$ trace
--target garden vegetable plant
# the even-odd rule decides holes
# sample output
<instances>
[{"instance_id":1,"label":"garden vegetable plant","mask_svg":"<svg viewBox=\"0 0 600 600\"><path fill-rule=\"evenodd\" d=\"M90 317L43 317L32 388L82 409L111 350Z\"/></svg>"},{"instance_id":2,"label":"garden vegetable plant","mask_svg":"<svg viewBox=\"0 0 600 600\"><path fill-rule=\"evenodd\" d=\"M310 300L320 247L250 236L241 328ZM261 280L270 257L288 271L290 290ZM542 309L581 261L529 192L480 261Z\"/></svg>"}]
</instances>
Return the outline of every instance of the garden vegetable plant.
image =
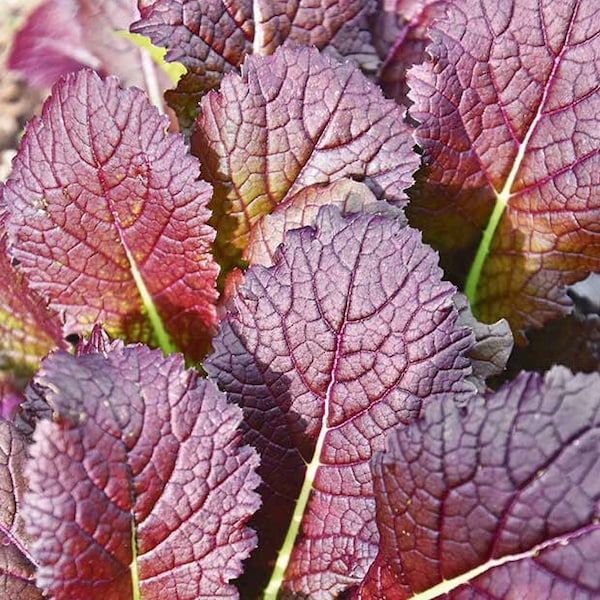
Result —
<instances>
[{"instance_id":1,"label":"garden vegetable plant","mask_svg":"<svg viewBox=\"0 0 600 600\"><path fill-rule=\"evenodd\" d=\"M0 189L0 346L2 419L0 423L0 596L10 599L190 600L215 598L348 600L587 599L600 598L600 318L573 304L570 286L600 270L600 8L595 0L310 1L139 0L139 13L128 0L48 0L32 16L15 41L11 63L37 82L56 80L42 112L27 125L10 177ZM172 90L164 71L131 36L112 32L129 28L167 50L165 61L182 64L186 71Z\"/></svg>"}]
</instances>

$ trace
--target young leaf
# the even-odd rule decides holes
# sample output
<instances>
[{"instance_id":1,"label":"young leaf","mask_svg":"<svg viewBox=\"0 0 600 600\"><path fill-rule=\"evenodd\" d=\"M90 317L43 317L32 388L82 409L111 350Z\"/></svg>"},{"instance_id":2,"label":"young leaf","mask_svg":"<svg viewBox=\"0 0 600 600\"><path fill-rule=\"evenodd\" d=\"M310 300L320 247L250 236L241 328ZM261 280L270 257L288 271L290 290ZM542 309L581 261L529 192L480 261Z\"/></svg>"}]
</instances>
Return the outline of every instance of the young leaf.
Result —
<instances>
[{"instance_id":1,"label":"young leaf","mask_svg":"<svg viewBox=\"0 0 600 600\"><path fill-rule=\"evenodd\" d=\"M432 30L431 63L414 68L408 76L414 105L410 114L421 123L417 131L426 167L411 202L411 223L422 228L426 239L442 249L467 249L479 243L465 284L476 315L487 322L506 316L518 341L523 342L523 330L563 314L570 303L564 287L600 269L600 231L598 227L600 156L600 97L596 65L600 59L600 38L597 34L600 8L593 0L539 3L535 0L500 4L494 0L468 0L448 6L448 18L437 21Z\"/></svg>"},{"instance_id":2,"label":"young leaf","mask_svg":"<svg viewBox=\"0 0 600 600\"><path fill-rule=\"evenodd\" d=\"M3 600L41 600L43 596L40 590L36 587L34 577L35 565L28 550L31 540L25 531L25 524L19 512L26 486L23 472L26 459L26 439L10 422L0 419L0 585Z\"/></svg>"},{"instance_id":3,"label":"young leaf","mask_svg":"<svg viewBox=\"0 0 600 600\"><path fill-rule=\"evenodd\" d=\"M352 597L356 600L423 600L444 599L503 600L529 597L550 600L573 598L592 600L600 595L598 568L600 557L600 431L599 374L573 376L567 369L558 366L545 375L523 373L492 396L471 401L461 414L451 404L435 403L426 407L424 418L392 433L388 439L388 452L376 456L372 462L381 543L378 557L359 591Z\"/></svg>"},{"instance_id":4,"label":"young leaf","mask_svg":"<svg viewBox=\"0 0 600 600\"><path fill-rule=\"evenodd\" d=\"M261 588L277 549L284 543L266 597L274 599L279 589L331 599L352 583L359 583L375 556L378 540L374 519L374 502L368 462L374 451L382 449L386 430L417 417L423 403L437 399L465 401L474 389L464 380L471 370L465 355L473 341L467 329L456 326L458 314L453 302L454 287L442 281L435 253L421 243L418 233L392 217L378 214L355 214L343 218L335 207L327 206L319 212L315 227L289 231L272 268L250 267L232 312L224 322L204 368L244 411L244 441L260 449L263 507L253 524L259 531L259 552L252 555L243 581L247 589Z\"/></svg>"},{"instance_id":5,"label":"young leaf","mask_svg":"<svg viewBox=\"0 0 600 600\"><path fill-rule=\"evenodd\" d=\"M259 505L256 489L258 456L248 447L238 447L241 410L229 404L212 383L199 380L194 372L184 370L181 355L167 356L139 345L122 348L103 354L87 354L76 357L60 351L44 361L35 381L44 391L54 417L38 422L26 471L32 490L25 495L24 516L32 542L31 551L38 565L37 582L43 590L57 600L84 598L91 600L131 600L162 597L167 590L169 600L238 598L237 590L227 582L241 573L241 562L255 545L255 534L243 525Z\"/></svg>"},{"instance_id":6,"label":"young leaf","mask_svg":"<svg viewBox=\"0 0 600 600\"><path fill-rule=\"evenodd\" d=\"M39 360L54 348L65 346L62 336L62 330L60 318L56 313L47 309L43 300L27 286L22 275L13 266L10 258L7 253L7 245L5 223L7 215L3 192L4 188L0 184L0 371L11 371L15 377L28 379L39 364Z\"/></svg>"},{"instance_id":7,"label":"young leaf","mask_svg":"<svg viewBox=\"0 0 600 600\"><path fill-rule=\"evenodd\" d=\"M165 350L182 349L191 360L199 360L208 349L216 324L215 308L217 267L209 252L215 233L207 226L210 186L197 180L197 161L188 155L180 137L166 133L167 119L159 115L140 90L120 90L114 77L103 81L93 72L82 71L57 84L41 115L29 124L4 193L9 214L7 224L12 252L32 288L48 298L53 309L64 312L67 332L85 334L93 322L101 321L111 335L160 345Z\"/></svg>"},{"instance_id":8,"label":"young leaf","mask_svg":"<svg viewBox=\"0 0 600 600\"><path fill-rule=\"evenodd\" d=\"M309 185L326 184L345 177L363 180L377 195L402 205L406 197L403 191L412 181L412 175L418 164L418 158L412 150L413 140L408 126L403 123L403 109L390 101L354 67L348 64L335 64L314 49L285 46L268 57L250 56L243 65L242 76L230 75L223 80L220 93L212 92L202 99L202 109L192 141L192 152L201 159L203 176L216 188L213 203L218 246L223 254L231 256L232 250L245 248L249 234L257 222L279 204Z\"/></svg>"}]
</instances>

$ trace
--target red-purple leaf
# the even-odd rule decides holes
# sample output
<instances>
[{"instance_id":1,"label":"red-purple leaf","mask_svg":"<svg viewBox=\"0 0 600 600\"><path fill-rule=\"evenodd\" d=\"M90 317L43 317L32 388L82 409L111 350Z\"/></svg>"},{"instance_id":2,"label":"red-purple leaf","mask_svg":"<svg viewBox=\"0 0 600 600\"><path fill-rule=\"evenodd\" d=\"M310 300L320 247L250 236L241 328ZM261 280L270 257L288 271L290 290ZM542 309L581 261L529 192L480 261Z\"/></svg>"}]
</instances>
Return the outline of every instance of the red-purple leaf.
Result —
<instances>
[{"instance_id":1,"label":"red-purple leaf","mask_svg":"<svg viewBox=\"0 0 600 600\"><path fill-rule=\"evenodd\" d=\"M26 459L26 439L12 424L0 419L0 588L3 600L37 600L42 598L42 592L36 587L34 577L35 567L28 550L31 540L25 531L25 524L19 512L26 487L23 471Z\"/></svg>"},{"instance_id":2,"label":"red-purple leaf","mask_svg":"<svg viewBox=\"0 0 600 600\"><path fill-rule=\"evenodd\" d=\"M104 354L88 354L76 357L60 351L44 361L36 379L52 409L54 418L38 422L27 470L31 491L26 494L24 512L28 534L35 540L30 549L38 564L37 584L55 599L124 600L167 597L171 600L222 598L238 598L237 590L227 582L241 573L241 562L255 545L255 534L243 525L260 504L254 489L259 481L255 471L259 458L251 448L238 446L241 411L228 403L212 383L199 380L194 372L184 370L182 356L163 357L160 351L132 345Z\"/></svg>"},{"instance_id":3,"label":"red-purple leaf","mask_svg":"<svg viewBox=\"0 0 600 600\"><path fill-rule=\"evenodd\" d=\"M287 533L289 545L269 588L272 599L277 587L329 599L348 586L361 580L376 553L378 537L374 521L374 502L368 462L373 452L383 448L385 432L400 422L408 422L419 414L422 402L443 399L450 402L468 399L474 388L464 380L471 370L465 355L473 341L467 329L456 326L458 314L452 302L454 287L442 281L435 253L420 243L419 234L392 217L377 214L342 217L336 207L328 206L320 210L315 227L289 231L272 268L250 267L232 312L225 321L204 368L244 411L245 441L260 449L264 506L254 524L259 529L259 552L251 559L245 581L250 590L272 565L269 561ZM288 557L301 521L302 535ZM289 557L289 564L283 582L279 578Z\"/></svg>"},{"instance_id":4,"label":"red-purple leaf","mask_svg":"<svg viewBox=\"0 0 600 600\"><path fill-rule=\"evenodd\" d=\"M403 205L406 197L403 191L412 183L412 175L418 164L418 157L412 150L413 140L408 126L403 123L403 110L392 101L384 99L380 91L350 64L336 64L313 49L285 46L268 57L250 56L243 65L242 76L230 75L223 80L220 93L212 92L202 99L202 109L192 141L192 152L201 158L203 175L214 187L214 221L218 230L217 244L224 254L236 248L243 249L253 226L280 203L310 185L331 183L344 177L362 180L379 196Z\"/></svg>"},{"instance_id":5,"label":"red-purple leaf","mask_svg":"<svg viewBox=\"0 0 600 600\"><path fill-rule=\"evenodd\" d=\"M13 371L15 376L21 378L30 376L37 367L41 358L56 347L66 347L62 338L62 328L59 316L46 308L46 304L40 296L28 288L21 273L16 271L7 252L5 222L7 217L6 206L3 196L4 188L0 185L0 371Z\"/></svg>"},{"instance_id":6,"label":"red-purple leaf","mask_svg":"<svg viewBox=\"0 0 600 600\"><path fill-rule=\"evenodd\" d=\"M425 418L390 434L387 453L377 455L373 462L378 525L381 536L380 553L355 598L362 600L444 599L499 600L530 598L549 600L579 599L592 600L599 597L600 516L600 375L573 375L566 369L557 367L544 376L524 373L492 396L471 401L461 413L450 404L436 403L425 409Z\"/></svg>"},{"instance_id":7,"label":"red-purple leaf","mask_svg":"<svg viewBox=\"0 0 600 600\"><path fill-rule=\"evenodd\" d=\"M250 53L271 54L288 39L304 45L325 49L336 57L353 59L370 71L376 71L378 60L371 39L368 20L376 5L375 0L347 0L340 2L301 0L291 3L286 0L235 0L226 2L222 0L139 0L139 7L142 18L131 26L131 31L147 36L157 45L167 48L166 60L180 61L194 75L199 91L206 91L212 87L217 87L223 74L236 70Z\"/></svg>"},{"instance_id":8,"label":"red-purple leaf","mask_svg":"<svg viewBox=\"0 0 600 600\"><path fill-rule=\"evenodd\" d=\"M427 167L410 204L413 223L423 229L425 238L439 248L464 249L479 243L465 286L477 316L488 322L506 316L518 340L523 342L523 330L562 314L570 303L564 287L583 278L591 271L600 271L600 229L598 225L600 170L600 98L597 67L600 56L600 7L595 0L498 2L494 0L467 0L449 4L448 18L437 21L431 33L434 42L428 49L434 60L412 70L409 78L414 104L410 114L421 123L417 133Z\"/></svg>"},{"instance_id":9,"label":"red-purple leaf","mask_svg":"<svg viewBox=\"0 0 600 600\"><path fill-rule=\"evenodd\" d=\"M4 192L9 214L8 229L12 252L32 288L49 299L51 308L64 312L67 332L85 334L93 322L101 321L111 335L160 345L165 349L172 349L171 341L192 360L199 360L207 350L216 325L215 284L218 268L209 252L215 233L207 226L210 185L196 180L198 173L197 161L187 154L181 137L165 133L169 122L150 105L141 90L120 90L114 77L103 81L93 72L82 71L59 83L44 107L42 116L29 124Z\"/></svg>"},{"instance_id":10,"label":"red-purple leaf","mask_svg":"<svg viewBox=\"0 0 600 600\"><path fill-rule=\"evenodd\" d=\"M104 74L117 75L125 86L135 85L147 90L153 99L161 97L155 91L164 90L170 83L165 73L153 63L151 59L130 40L118 35L117 31L128 30L130 23L139 17L136 0L45 0L30 16L24 26L16 34L9 58L9 67L22 73L32 85L49 88L62 76L87 67Z\"/></svg>"}]
</instances>

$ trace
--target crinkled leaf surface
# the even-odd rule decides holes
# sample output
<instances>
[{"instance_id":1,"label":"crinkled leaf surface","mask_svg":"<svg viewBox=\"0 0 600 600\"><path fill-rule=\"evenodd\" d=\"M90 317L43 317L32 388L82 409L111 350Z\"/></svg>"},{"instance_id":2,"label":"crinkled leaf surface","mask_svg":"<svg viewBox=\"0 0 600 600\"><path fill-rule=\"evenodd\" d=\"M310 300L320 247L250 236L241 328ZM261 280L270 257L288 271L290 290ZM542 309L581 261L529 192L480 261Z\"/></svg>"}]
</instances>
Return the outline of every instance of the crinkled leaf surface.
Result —
<instances>
[{"instance_id":1,"label":"crinkled leaf surface","mask_svg":"<svg viewBox=\"0 0 600 600\"><path fill-rule=\"evenodd\" d=\"M238 447L241 410L230 404L211 382L199 380L194 372L184 370L181 355L164 356L139 344L103 354L88 354L76 357L60 351L44 361L35 381L44 391L54 417L38 422L27 470L31 490L25 496L24 514L28 533L34 540L30 549L38 565L37 584L55 599L118 600L167 597L171 600L237 598L237 590L227 582L239 575L242 561L254 546L256 535L243 525L260 504L256 492L258 455L248 447Z\"/></svg>"},{"instance_id":2,"label":"crinkled leaf surface","mask_svg":"<svg viewBox=\"0 0 600 600\"><path fill-rule=\"evenodd\" d=\"M42 598L42 592L36 587L34 578L35 566L28 549L31 540L25 531L25 526L22 516L19 512L26 487L23 471L26 459L26 439L10 422L0 419L0 588L3 600L37 600Z\"/></svg>"},{"instance_id":3,"label":"crinkled leaf surface","mask_svg":"<svg viewBox=\"0 0 600 600\"><path fill-rule=\"evenodd\" d=\"M585 277L591 271L600 271L600 229L598 215L600 208L600 99L597 64L600 59L600 7L595 0L499 2L492 0L470 0L449 5L448 18L437 21L431 33L434 42L428 49L434 60L412 70L408 80L415 105L410 114L421 123L417 131L426 167L410 206L412 221L437 248L464 249L479 244L478 252L465 263L472 264L465 288L477 316L488 322L504 315L521 342L523 330L562 314L570 303L564 287Z\"/></svg>"},{"instance_id":4,"label":"crinkled leaf surface","mask_svg":"<svg viewBox=\"0 0 600 600\"><path fill-rule=\"evenodd\" d=\"M425 408L425 418L390 434L388 452L377 455L373 462L378 525L381 535L380 553L355 599L364 600L441 599L502 600L530 598L549 600L579 599L588 600L599 598L600 522L600 375L573 375L566 369L558 366L544 376L524 372L492 396L471 401L461 414L451 404L435 403Z\"/></svg>"},{"instance_id":5,"label":"crinkled leaf surface","mask_svg":"<svg viewBox=\"0 0 600 600\"><path fill-rule=\"evenodd\" d=\"M142 18L131 26L131 31L146 35L157 45L168 48L166 59L182 62L194 77L199 94L217 86L225 73L237 70L249 53L270 54L288 38L303 45L326 49L336 56L353 59L370 71L377 69L377 55L371 43L368 18L375 11L375 0L348 0L341 2L302 0L291 2L284 0L205 0L201 2L194 0L139 0L139 7Z\"/></svg>"},{"instance_id":6,"label":"crinkled leaf surface","mask_svg":"<svg viewBox=\"0 0 600 600\"><path fill-rule=\"evenodd\" d=\"M383 448L385 432L400 422L408 422L419 414L422 403L438 399L450 402L468 399L474 389L465 379L471 370L465 355L473 341L468 330L458 326L453 286L442 281L435 253L421 243L417 232L405 226L402 220L376 214L341 216L338 209L330 205L320 210L314 227L290 231L271 268L250 267L239 295L214 344L215 350L203 366L230 398L244 408L244 440L260 449L263 507L253 524L259 531L259 550L249 561L244 582L250 590L268 567L289 526L286 543L269 589L269 598L275 598L276 588L331 599L348 586L361 580L377 551L378 536L374 520L374 502L369 464L373 452ZM294 540L300 523L303 536Z\"/></svg>"},{"instance_id":7,"label":"crinkled leaf surface","mask_svg":"<svg viewBox=\"0 0 600 600\"><path fill-rule=\"evenodd\" d=\"M161 93L169 84L168 76L152 61L149 55L129 40L117 35L117 31L128 29L131 22L139 17L136 0L46 0L35 9L21 29L16 33L8 63L10 68L20 71L31 84L42 87L51 87L61 76L88 67L105 74L118 75L124 85L131 86L135 85L147 91L152 99L161 106Z\"/></svg>"},{"instance_id":8,"label":"crinkled leaf surface","mask_svg":"<svg viewBox=\"0 0 600 600\"><path fill-rule=\"evenodd\" d=\"M56 347L64 347L60 317L45 307L45 302L27 286L22 274L15 269L7 252L7 245L5 223L7 215L5 203L3 199L3 187L0 185L0 371L14 371L13 376L18 378L30 376L38 365L41 358Z\"/></svg>"},{"instance_id":9,"label":"crinkled leaf surface","mask_svg":"<svg viewBox=\"0 0 600 600\"><path fill-rule=\"evenodd\" d=\"M365 184L347 179L341 179L329 184L308 186L278 205L271 213L263 217L250 232L248 244L243 254L244 260L251 264L272 265L277 247L284 241L285 233L290 230L313 225L320 207L327 205L337 205L342 214L375 211L392 215L401 220L403 212L389 204L378 202L377 198Z\"/></svg>"},{"instance_id":10,"label":"crinkled leaf surface","mask_svg":"<svg viewBox=\"0 0 600 600\"><path fill-rule=\"evenodd\" d=\"M57 84L40 117L29 124L4 192L9 214L7 225L13 253L32 288L50 299L50 307L64 312L67 332L83 333L95 322L101 320L109 333L129 340L146 341L170 350L173 344L197 361L205 353L216 325L215 284L218 268L209 252L215 232L207 226L210 185L196 180L198 173L197 160L188 155L180 137L166 133L167 119L151 106L140 90L120 90L114 77L103 81L93 72L82 71Z\"/></svg>"},{"instance_id":11,"label":"crinkled leaf surface","mask_svg":"<svg viewBox=\"0 0 600 600\"><path fill-rule=\"evenodd\" d=\"M251 228L278 204L309 185L330 183L344 177L363 180L378 195L403 205L406 197L403 190L409 186L419 159L412 150L413 140L408 126L402 122L403 110L392 101L384 99L380 91L350 64L335 64L314 49L286 46L269 56L250 56L243 65L242 76L230 75L223 80L220 93L212 92L202 99L202 109L192 141L192 152L201 159L203 176L216 188L213 203L218 246L223 254L231 253L233 248L244 249Z\"/></svg>"}]
</instances>

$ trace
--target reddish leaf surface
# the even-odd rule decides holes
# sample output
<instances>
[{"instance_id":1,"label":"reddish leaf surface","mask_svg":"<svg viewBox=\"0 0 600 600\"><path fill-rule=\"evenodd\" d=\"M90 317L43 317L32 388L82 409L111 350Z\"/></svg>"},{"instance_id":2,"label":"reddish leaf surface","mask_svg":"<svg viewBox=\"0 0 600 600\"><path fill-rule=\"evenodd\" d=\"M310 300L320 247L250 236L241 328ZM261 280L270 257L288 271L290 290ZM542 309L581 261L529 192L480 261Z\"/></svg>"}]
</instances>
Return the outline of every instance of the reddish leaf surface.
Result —
<instances>
[{"instance_id":1,"label":"reddish leaf surface","mask_svg":"<svg viewBox=\"0 0 600 600\"><path fill-rule=\"evenodd\" d=\"M437 21L431 33L434 42L428 49L434 60L412 70L409 80L415 105L410 114L421 123L417 135L424 152L425 169L410 206L412 223L423 229L425 238L441 249L468 249L479 242L483 229L487 232L467 281L467 292L474 304L475 315L488 322L505 315L519 341L523 341L523 330L562 314L570 303L564 287L585 277L591 271L600 271L600 229L598 223L600 172L600 97L596 64L600 59L600 6L592 0L550 1L541 4L535 0L499 4L494 0L470 0L449 5L448 18Z\"/></svg>"},{"instance_id":2,"label":"reddish leaf surface","mask_svg":"<svg viewBox=\"0 0 600 600\"><path fill-rule=\"evenodd\" d=\"M286 0L235 0L226 2L222 0L206 0L202 2L187 0L139 0L139 7L142 18L131 26L131 31L148 36L154 44L168 48L166 59L181 62L196 78L200 88L209 89L201 81L207 78L215 88L224 74L236 70L250 53L270 54L288 38L303 45L326 49L335 56L353 59L372 72L377 68L377 55L371 43L368 20L376 5L375 0L349 0L341 2L302 0L291 3Z\"/></svg>"},{"instance_id":3,"label":"reddish leaf surface","mask_svg":"<svg viewBox=\"0 0 600 600\"><path fill-rule=\"evenodd\" d=\"M434 403L425 410L425 418L389 435L388 451L373 460L378 525L381 536L380 554L355 598L362 600L444 599L505 600L528 598L563 600L568 597L589 600L600 597L598 569L600 558L600 375L574 375L560 366L544 376L524 373L492 396L471 401L462 414L449 404Z\"/></svg>"},{"instance_id":4,"label":"reddish leaf surface","mask_svg":"<svg viewBox=\"0 0 600 600\"><path fill-rule=\"evenodd\" d=\"M26 459L26 442L24 436L11 424L0 418L0 588L3 600L41 600L43 594L36 587L34 579L35 567L28 550L31 541L25 530L24 522L19 512L26 486L23 472Z\"/></svg>"},{"instance_id":5,"label":"reddish leaf surface","mask_svg":"<svg viewBox=\"0 0 600 600\"><path fill-rule=\"evenodd\" d=\"M169 338L190 358L198 361L207 349L216 324L215 302L217 267L209 252L215 233L207 226L210 186L197 180L197 161L188 155L180 137L164 133L168 124L139 90L120 90L114 77L102 82L95 73L83 71L57 84L40 117L29 124L4 192L9 214L7 226L12 245L11 251L32 288L50 299L50 306L64 313L67 332L85 334L93 322L101 321L110 334L172 348Z\"/></svg>"},{"instance_id":6,"label":"reddish leaf surface","mask_svg":"<svg viewBox=\"0 0 600 600\"><path fill-rule=\"evenodd\" d=\"M160 92L171 83L165 73L153 63L151 59L130 40L117 35L115 31L127 31L131 22L140 17L135 0L47 0L38 6L15 36L8 62L10 68L20 71L33 86L50 87L62 76L87 67L106 75L117 75L125 86L137 86L148 91L153 99L160 98Z\"/></svg>"},{"instance_id":7,"label":"reddish leaf surface","mask_svg":"<svg viewBox=\"0 0 600 600\"><path fill-rule=\"evenodd\" d=\"M37 367L41 358L56 347L64 347L60 317L45 307L45 302L27 286L22 274L16 271L7 252L7 245L5 223L7 215L5 203L3 199L3 187L0 185L0 371L13 371L11 379L30 376Z\"/></svg>"},{"instance_id":8,"label":"reddish leaf surface","mask_svg":"<svg viewBox=\"0 0 600 600\"><path fill-rule=\"evenodd\" d=\"M227 583L241 573L241 562L255 545L255 534L243 525L259 505L255 470L259 457L248 447L238 447L241 410L229 404L212 383L199 380L194 372L184 370L182 356L165 357L140 345L101 354L88 354L77 357L61 352L45 360L36 379L53 411L53 419L38 422L27 470L31 491L26 494L24 512L28 533L34 540L30 550L38 563L37 584L56 600L79 598L94 600L126 600L163 597L167 592L169 600L224 598L238 598L237 590Z\"/></svg>"},{"instance_id":9,"label":"reddish leaf surface","mask_svg":"<svg viewBox=\"0 0 600 600\"><path fill-rule=\"evenodd\" d=\"M390 216L358 214L343 218L335 207L327 206L320 210L315 227L289 231L272 268L250 267L232 313L225 321L204 368L244 411L245 441L257 447L262 455L260 471L263 481L263 508L254 523L259 532L259 553L252 556L244 582L251 590L265 572L290 523L301 523L302 537L297 541L281 588L322 598L333 598L350 584L361 581L376 552L378 537L374 521L374 502L368 462L373 452L383 448L385 432L399 422L408 422L419 414L422 403L444 398L449 402L467 399L474 388L464 380L471 367L464 356L473 341L468 331L455 325L458 315L452 301L455 288L442 281L435 254L420 242L418 233ZM302 485L311 502L290 521Z\"/></svg>"},{"instance_id":10,"label":"reddish leaf surface","mask_svg":"<svg viewBox=\"0 0 600 600\"><path fill-rule=\"evenodd\" d=\"M250 56L243 65L242 77L231 75L224 79L220 93L212 92L203 98L197 130L192 139L192 152L201 158L203 176L215 187L213 220L218 231L217 243L223 255L245 247L249 233L258 221L281 203L311 184L327 184L345 177L363 180L378 195L403 205L406 197L403 190L410 185L419 159L412 150L413 141L409 128L402 122L403 110L391 101L384 99L380 91L352 66L335 64L314 49L285 46L269 57Z\"/></svg>"}]
</instances>

